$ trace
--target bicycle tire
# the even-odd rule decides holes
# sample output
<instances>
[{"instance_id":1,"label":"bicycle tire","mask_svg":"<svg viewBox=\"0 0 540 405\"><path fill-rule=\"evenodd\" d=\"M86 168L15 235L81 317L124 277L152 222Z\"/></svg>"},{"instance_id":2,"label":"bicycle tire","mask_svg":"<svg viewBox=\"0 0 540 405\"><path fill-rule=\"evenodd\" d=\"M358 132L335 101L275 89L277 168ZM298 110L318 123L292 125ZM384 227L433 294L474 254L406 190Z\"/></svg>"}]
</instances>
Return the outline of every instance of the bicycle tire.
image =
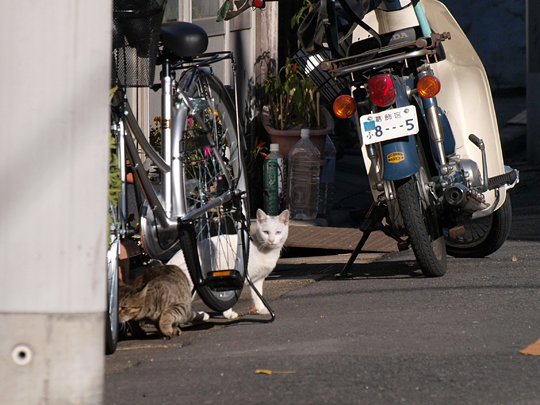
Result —
<instances>
[{"instance_id":1,"label":"bicycle tire","mask_svg":"<svg viewBox=\"0 0 540 405\"><path fill-rule=\"evenodd\" d=\"M424 197L420 198L419 185L415 177L411 177L406 180L396 185L396 192L405 227L417 261L424 275L428 277L439 277L445 275L447 266L445 241L441 231L433 203L426 201Z\"/></svg>"},{"instance_id":2,"label":"bicycle tire","mask_svg":"<svg viewBox=\"0 0 540 405\"><path fill-rule=\"evenodd\" d=\"M447 247L447 252L452 256L462 258L479 258L487 256L498 250L506 240L510 232L512 220L512 208L509 194L507 192L505 201L501 207L491 214L485 217L476 219L472 219L464 224L465 231L464 235L454 238L447 237L446 243Z\"/></svg>"},{"instance_id":3,"label":"bicycle tire","mask_svg":"<svg viewBox=\"0 0 540 405\"><path fill-rule=\"evenodd\" d=\"M119 305L118 286L119 260L120 240L117 235L113 235L111 244L109 247L107 254L107 310L105 316L105 353L108 355L113 354L116 350L119 337L119 328L118 313Z\"/></svg>"},{"instance_id":4,"label":"bicycle tire","mask_svg":"<svg viewBox=\"0 0 540 405\"><path fill-rule=\"evenodd\" d=\"M181 153L185 203L188 211L202 207L224 193L233 190L237 196L225 204L221 204L194 219L192 224L184 226L180 236L182 248L187 266L198 294L205 304L213 310L221 312L231 308L239 300L247 270L249 243L249 221L247 184L241 139L237 135L235 110L227 90L218 79L200 70L188 72L193 80L186 80L190 87L184 90L195 104L208 103L208 107L203 114L211 134L211 144L206 133L193 128L198 124L191 119L192 128L185 131ZM220 270L233 270L237 277L229 289L227 282L218 288L209 281L213 273ZM224 170L232 177L232 185L225 181ZM218 156L222 159L221 165Z\"/></svg>"},{"instance_id":5,"label":"bicycle tire","mask_svg":"<svg viewBox=\"0 0 540 405\"><path fill-rule=\"evenodd\" d=\"M109 160L109 199L108 222L108 245L106 255L107 304L105 315L105 355L113 354L116 350L119 337L119 331L120 327L118 314L119 308L119 283L120 261L121 232L122 228L121 202L123 197L122 177L120 164L119 141L119 131L114 131L111 135L111 146ZM111 98L111 106L115 106L117 99ZM118 97L118 93L115 92L113 96ZM112 119L115 120L113 111Z\"/></svg>"}]
</instances>

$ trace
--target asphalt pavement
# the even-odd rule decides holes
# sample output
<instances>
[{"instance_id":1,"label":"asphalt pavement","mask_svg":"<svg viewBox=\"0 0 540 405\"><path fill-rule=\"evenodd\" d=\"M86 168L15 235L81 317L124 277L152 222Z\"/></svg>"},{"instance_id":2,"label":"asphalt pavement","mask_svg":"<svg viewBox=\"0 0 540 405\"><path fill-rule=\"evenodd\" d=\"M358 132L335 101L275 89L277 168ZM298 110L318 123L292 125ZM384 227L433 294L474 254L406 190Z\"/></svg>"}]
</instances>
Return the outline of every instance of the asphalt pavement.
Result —
<instances>
[{"instance_id":1,"label":"asphalt pavement","mask_svg":"<svg viewBox=\"0 0 540 405\"><path fill-rule=\"evenodd\" d=\"M336 277L351 253L305 250L293 249L281 259L266 283L264 293L276 314L276 321L268 323L268 317L243 315L240 321L231 323L217 317L206 323L185 328L181 336L164 342L151 333L147 338L120 341L116 354L106 357L106 404L293 404L458 404L540 404L540 356L526 355L524 350L540 339L540 276L538 272L540 257L540 167L529 165L525 160L525 126L521 123L508 123L525 109L524 94L518 93L495 98L506 163L520 170L521 181L511 193L514 217L510 237L499 251L487 258L473 260L449 258L449 272L442 278L424 278L418 268L411 251L399 252L372 251L360 254L352 269L353 277L344 279ZM351 190L361 190L362 176L354 171L361 168L352 153L337 163L340 184L336 184L336 225L355 227L358 211L370 202L361 192L350 199ZM245 290L236 311L246 314L250 298ZM199 301L194 306L204 308Z\"/></svg>"}]
</instances>

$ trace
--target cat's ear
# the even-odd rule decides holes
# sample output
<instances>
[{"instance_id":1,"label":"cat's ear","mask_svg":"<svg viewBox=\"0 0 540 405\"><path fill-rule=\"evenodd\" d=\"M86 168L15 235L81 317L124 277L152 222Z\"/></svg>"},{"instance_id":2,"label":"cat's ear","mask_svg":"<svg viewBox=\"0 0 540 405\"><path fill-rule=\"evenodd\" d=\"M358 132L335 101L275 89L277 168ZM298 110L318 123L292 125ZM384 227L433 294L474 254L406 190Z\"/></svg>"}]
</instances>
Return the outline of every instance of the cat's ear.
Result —
<instances>
[{"instance_id":1,"label":"cat's ear","mask_svg":"<svg viewBox=\"0 0 540 405\"><path fill-rule=\"evenodd\" d=\"M288 224L290 216L290 214L289 210L283 210L279 216L279 218L284 224Z\"/></svg>"},{"instance_id":2,"label":"cat's ear","mask_svg":"<svg viewBox=\"0 0 540 405\"><path fill-rule=\"evenodd\" d=\"M259 208L256 213L257 221L258 223L262 222L267 219L267 215L263 210Z\"/></svg>"},{"instance_id":3,"label":"cat's ear","mask_svg":"<svg viewBox=\"0 0 540 405\"><path fill-rule=\"evenodd\" d=\"M146 296L148 289L148 283L145 287L138 292L137 291L137 296L142 299L144 299Z\"/></svg>"}]
</instances>

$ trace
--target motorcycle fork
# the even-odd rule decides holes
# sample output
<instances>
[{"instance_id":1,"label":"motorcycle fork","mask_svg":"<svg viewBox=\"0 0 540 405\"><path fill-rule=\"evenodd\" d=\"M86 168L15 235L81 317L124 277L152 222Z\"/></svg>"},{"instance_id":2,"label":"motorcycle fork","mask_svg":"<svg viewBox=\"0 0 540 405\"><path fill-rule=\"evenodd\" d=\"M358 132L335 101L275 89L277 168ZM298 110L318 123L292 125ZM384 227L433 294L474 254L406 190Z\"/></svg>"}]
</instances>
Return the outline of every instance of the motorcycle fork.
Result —
<instances>
[{"instance_id":1,"label":"motorcycle fork","mask_svg":"<svg viewBox=\"0 0 540 405\"><path fill-rule=\"evenodd\" d=\"M443 126L440 118L438 105L436 97L426 98L420 96L422 107L424 111L427 123L429 136L434 147L435 160L438 165L438 170L440 175L446 175L451 171L447 161L444 144L444 135ZM424 76L434 74L429 67L419 72L418 79L422 78Z\"/></svg>"}]
</instances>

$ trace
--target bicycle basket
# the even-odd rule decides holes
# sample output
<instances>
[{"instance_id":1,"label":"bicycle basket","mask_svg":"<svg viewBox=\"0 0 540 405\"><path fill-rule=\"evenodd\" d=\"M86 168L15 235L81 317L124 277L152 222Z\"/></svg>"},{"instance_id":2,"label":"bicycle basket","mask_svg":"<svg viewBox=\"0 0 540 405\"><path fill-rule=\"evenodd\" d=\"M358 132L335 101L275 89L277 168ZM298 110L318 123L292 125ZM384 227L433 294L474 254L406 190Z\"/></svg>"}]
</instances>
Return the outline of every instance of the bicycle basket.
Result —
<instances>
[{"instance_id":1,"label":"bicycle basket","mask_svg":"<svg viewBox=\"0 0 540 405\"><path fill-rule=\"evenodd\" d=\"M166 0L114 0L113 13L113 56L112 73L113 83L128 87L149 87L153 82L160 31Z\"/></svg>"},{"instance_id":2,"label":"bicycle basket","mask_svg":"<svg viewBox=\"0 0 540 405\"><path fill-rule=\"evenodd\" d=\"M308 53L302 49L299 49L294 55L292 59L296 61L303 71L315 85L326 102L331 103L335 100L336 97L342 94L347 94L350 90L350 84L348 79L344 77L338 78L332 78L329 73L325 72L320 68L320 64L324 61L330 59L330 52L327 50L319 50L315 53Z\"/></svg>"}]
</instances>

